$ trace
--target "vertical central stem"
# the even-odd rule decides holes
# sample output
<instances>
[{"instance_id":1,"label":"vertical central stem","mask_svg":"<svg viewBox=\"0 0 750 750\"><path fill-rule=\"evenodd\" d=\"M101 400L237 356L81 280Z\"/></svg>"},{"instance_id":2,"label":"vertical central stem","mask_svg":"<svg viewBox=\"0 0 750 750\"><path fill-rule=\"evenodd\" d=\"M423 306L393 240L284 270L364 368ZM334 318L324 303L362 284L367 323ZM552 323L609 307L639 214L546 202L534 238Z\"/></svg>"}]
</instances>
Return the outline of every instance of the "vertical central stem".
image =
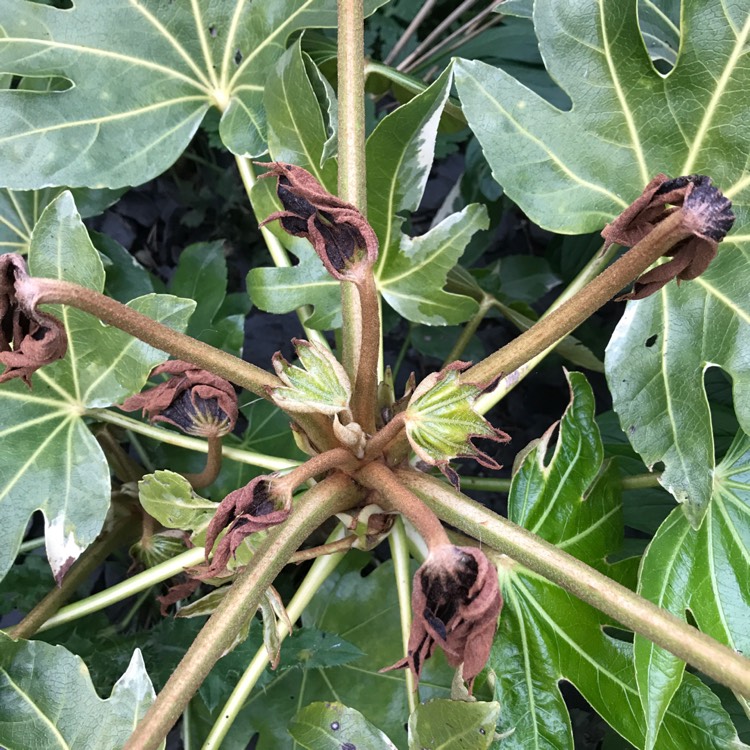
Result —
<instances>
[{"instance_id":1,"label":"vertical central stem","mask_svg":"<svg viewBox=\"0 0 750 750\"><path fill-rule=\"evenodd\" d=\"M364 17L362 0L338 0L338 185L339 197L353 204L365 215L367 206L366 189L365 156L364 69ZM342 363L353 383L356 379L363 324L363 318L358 294L354 284L342 281Z\"/></svg>"}]
</instances>

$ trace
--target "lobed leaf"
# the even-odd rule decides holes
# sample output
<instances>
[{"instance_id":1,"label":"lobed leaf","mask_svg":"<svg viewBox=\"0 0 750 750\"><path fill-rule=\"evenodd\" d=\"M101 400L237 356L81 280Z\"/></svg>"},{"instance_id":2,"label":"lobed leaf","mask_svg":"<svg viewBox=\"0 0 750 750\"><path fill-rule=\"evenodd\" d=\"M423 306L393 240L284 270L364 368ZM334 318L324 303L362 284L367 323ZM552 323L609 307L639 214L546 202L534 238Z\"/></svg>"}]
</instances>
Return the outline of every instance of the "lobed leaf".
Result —
<instances>
[{"instance_id":1,"label":"lobed leaf","mask_svg":"<svg viewBox=\"0 0 750 750\"><path fill-rule=\"evenodd\" d=\"M57 579L100 532L109 507L110 473L104 455L84 422L85 409L110 405L140 391L152 368L167 358L165 354L117 329L102 325L97 319L67 306L55 314L65 323L69 341L67 357L35 373L32 393L19 381L4 384L0 390L0 407L4 416L0 434L0 453L6 457L0 464L0 507L4 520L0 532L0 577L6 573L16 554L30 516L38 509L45 515L47 555ZM69 280L99 291L104 285L104 271L98 252L93 248L70 193L64 192L46 208L32 234L29 258L31 274ZM137 310L176 329L183 330L196 303L170 296L151 294L129 303Z\"/></svg>"},{"instance_id":2,"label":"lobed leaf","mask_svg":"<svg viewBox=\"0 0 750 750\"><path fill-rule=\"evenodd\" d=\"M642 40L636 0L574 0L565 3L537 0L534 4L534 24L547 69L573 102L569 111L558 110L502 71L478 62L458 61L455 70L457 86L468 122L479 139L498 182L535 222L560 233L579 233L598 230L623 210L658 172L674 176L695 173L708 174L733 202L737 223L706 275L679 288L671 283L647 301L631 303L612 341L606 368L615 403L624 429L649 466L660 460L665 464L664 484L684 506L693 523L698 523L710 498L714 464L710 417L699 373L710 361L724 368L735 377L735 402L741 426L749 431L746 348L750 310L743 280L747 277L750 234L750 123L746 116L750 69L745 60L750 34L750 1L686 0L682 2L679 55L673 70L666 76L657 71ZM643 352L644 344L656 333L663 351ZM646 29L653 32L657 11L652 8L645 14ZM668 7L666 17L660 17L661 33L673 23Z\"/></svg>"},{"instance_id":3,"label":"lobed leaf","mask_svg":"<svg viewBox=\"0 0 750 750\"><path fill-rule=\"evenodd\" d=\"M103 700L97 695L86 667L82 660L62 647L34 641L14 641L0 632L0 743L8 750L59 750L69 748L80 750L117 750L122 747L155 698L155 693L146 671L140 650L136 649L125 672L116 683L109 698Z\"/></svg>"},{"instance_id":4,"label":"lobed leaf","mask_svg":"<svg viewBox=\"0 0 750 750\"><path fill-rule=\"evenodd\" d=\"M695 530L681 511L676 508L659 529L648 547L641 566L639 593L685 620L688 608L700 630L741 653L750 653L750 593L746 587L750 576L750 436L740 433L724 459L716 469L712 498L700 528ZM636 634L635 641L635 665L639 691L645 708L648 732L646 748L654 748L662 718L683 678L684 662Z\"/></svg>"}]
</instances>

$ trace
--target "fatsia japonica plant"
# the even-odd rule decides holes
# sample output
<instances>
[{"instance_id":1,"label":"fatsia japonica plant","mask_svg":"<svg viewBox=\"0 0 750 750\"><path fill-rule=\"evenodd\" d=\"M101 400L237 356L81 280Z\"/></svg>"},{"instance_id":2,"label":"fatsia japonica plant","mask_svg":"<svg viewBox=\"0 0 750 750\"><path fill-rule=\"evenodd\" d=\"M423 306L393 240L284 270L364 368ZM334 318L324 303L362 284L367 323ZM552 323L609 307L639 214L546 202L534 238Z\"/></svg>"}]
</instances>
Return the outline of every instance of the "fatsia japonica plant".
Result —
<instances>
[{"instance_id":1,"label":"fatsia japonica plant","mask_svg":"<svg viewBox=\"0 0 750 750\"><path fill-rule=\"evenodd\" d=\"M451 4L371 0L216 0L212 2L0 0L0 569L5 631L0 634L0 745L9 748L161 748L172 727L175 747L341 750L551 748L740 749L750 734L750 506L750 171L750 69L747 64L750 0L546 0ZM142 212L176 211L186 203L170 231L187 239L172 258L157 251L170 234L121 242Z\"/></svg>"}]
</instances>

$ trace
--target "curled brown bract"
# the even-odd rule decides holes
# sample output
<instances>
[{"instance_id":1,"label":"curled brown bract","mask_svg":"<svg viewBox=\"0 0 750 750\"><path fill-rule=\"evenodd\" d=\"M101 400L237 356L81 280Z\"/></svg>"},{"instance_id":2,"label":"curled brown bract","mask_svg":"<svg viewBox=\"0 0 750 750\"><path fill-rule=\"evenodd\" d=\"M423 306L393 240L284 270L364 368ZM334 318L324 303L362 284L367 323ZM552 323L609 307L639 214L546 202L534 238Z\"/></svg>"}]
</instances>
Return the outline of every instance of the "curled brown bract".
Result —
<instances>
[{"instance_id":1,"label":"curled brown bract","mask_svg":"<svg viewBox=\"0 0 750 750\"><path fill-rule=\"evenodd\" d=\"M377 259L378 241L374 231L356 207L331 194L306 170L294 165L278 162L260 165L270 170L261 177L275 176L277 180L277 194L285 210L271 214L260 226L272 221L279 220L283 229L291 235L308 239L331 275L340 280L359 281L363 270L372 266Z\"/></svg>"},{"instance_id":2,"label":"curled brown bract","mask_svg":"<svg viewBox=\"0 0 750 750\"><path fill-rule=\"evenodd\" d=\"M144 392L129 398L119 407L127 412L139 410L153 422L160 421L172 424L188 434L205 437L219 437L231 432L236 422L238 412L236 392L228 381L190 363L179 360L171 360L153 369L152 376L166 374L171 376L168 380Z\"/></svg>"},{"instance_id":3,"label":"curled brown bract","mask_svg":"<svg viewBox=\"0 0 750 750\"><path fill-rule=\"evenodd\" d=\"M2 254L0 258L0 363L6 366L0 377L0 383L19 377L31 388L31 375L41 367L64 357L67 350L67 336L63 324L54 317L37 311L33 302L29 303L19 292L19 284L29 279L26 263L19 254Z\"/></svg>"},{"instance_id":4,"label":"curled brown bract","mask_svg":"<svg viewBox=\"0 0 750 750\"><path fill-rule=\"evenodd\" d=\"M227 564L245 538L254 533L279 524L286 520L290 512L289 504L282 502L279 509L271 491L271 484L276 475L261 475L252 480L249 484L229 494L221 502L208 527L205 546L207 559L219 535L226 529L226 533L216 547L209 567L199 575L202 579L226 575Z\"/></svg>"},{"instance_id":5,"label":"curled brown bract","mask_svg":"<svg viewBox=\"0 0 750 750\"><path fill-rule=\"evenodd\" d=\"M732 227L735 217L731 210L731 202L713 185L709 177L702 175L691 175L670 179L665 174L658 174L646 187L641 195L601 232L608 246L614 243L630 247L638 243L661 221L675 211L682 209L686 225L694 234L672 247L665 255L673 260L652 269L638 278L631 293L621 296L619 300L638 300L649 296L663 287L672 279L693 280L706 270L717 253L718 245Z\"/></svg>"},{"instance_id":6,"label":"curled brown bract","mask_svg":"<svg viewBox=\"0 0 750 750\"><path fill-rule=\"evenodd\" d=\"M412 595L413 620L406 657L384 671L409 667L419 680L425 660L431 656L437 644L444 650L449 665L457 667L463 663L463 677L471 688L474 679L483 668L488 660L502 604L496 569L483 553L476 548L443 545L430 551L428 558L415 574Z\"/></svg>"}]
</instances>

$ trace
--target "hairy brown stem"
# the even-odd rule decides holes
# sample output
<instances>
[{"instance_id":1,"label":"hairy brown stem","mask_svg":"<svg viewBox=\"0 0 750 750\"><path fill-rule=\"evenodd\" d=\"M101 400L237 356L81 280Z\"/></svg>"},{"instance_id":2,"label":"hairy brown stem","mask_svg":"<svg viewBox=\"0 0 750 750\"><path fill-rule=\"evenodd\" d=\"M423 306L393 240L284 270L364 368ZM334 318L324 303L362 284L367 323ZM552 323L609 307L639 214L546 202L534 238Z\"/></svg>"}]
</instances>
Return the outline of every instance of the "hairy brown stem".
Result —
<instances>
[{"instance_id":1,"label":"hairy brown stem","mask_svg":"<svg viewBox=\"0 0 750 750\"><path fill-rule=\"evenodd\" d=\"M286 521L270 531L253 556L253 562L240 573L222 602L204 626L126 744L123 750L156 750L179 717L214 665L230 646L242 626L256 610L263 595L303 541L327 518L352 506L361 496L353 482L338 472L317 485L301 498Z\"/></svg>"},{"instance_id":2,"label":"hairy brown stem","mask_svg":"<svg viewBox=\"0 0 750 750\"><path fill-rule=\"evenodd\" d=\"M216 480L221 469L222 461L222 436L210 436L207 438L208 450L205 465L202 471L198 473L185 473L184 476L196 491L207 487Z\"/></svg>"},{"instance_id":3,"label":"hairy brown stem","mask_svg":"<svg viewBox=\"0 0 750 750\"><path fill-rule=\"evenodd\" d=\"M336 541L310 548L299 550L292 555L290 562L297 564L326 555L348 551L356 542L358 538L354 533Z\"/></svg>"},{"instance_id":4,"label":"hairy brown stem","mask_svg":"<svg viewBox=\"0 0 750 750\"><path fill-rule=\"evenodd\" d=\"M462 374L461 381L465 383L488 384L498 377L514 371L566 335L573 331L618 292L637 278L672 246L693 233L693 229L685 222L683 209L678 209L661 222L642 240L590 282L574 296L508 344Z\"/></svg>"},{"instance_id":5,"label":"hairy brown stem","mask_svg":"<svg viewBox=\"0 0 750 750\"><path fill-rule=\"evenodd\" d=\"M357 284L362 322L360 329L360 337L359 356L352 405L353 418L367 434L375 434L376 426L377 396L377 374L380 340L380 329L378 293L372 269L368 268L362 281Z\"/></svg>"},{"instance_id":6,"label":"hairy brown stem","mask_svg":"<svg viewBox=\"0 0 750 750\"><path fill-rule=\"evenodd\" d=\"M283 495L291 496L295 489L310 479L334 469L347 473L355 470L359 462L347 449L339 447L330 450L310 458L305 462L280 478L274 478L272 482L273 490Z\"/></svg>"},{"instance_id":7,"label":"hairy brown stem","mask_svg":"<svg viewBox=\"0 0 750 750\"><path fill-rule=\"evenodd\" d=\"M26 292L25 297L31 303L69 305L88 313L163 351L227 379L270 401L268 389L284 385L276 376L239 358L172 329L103 294L68 281L31 277L16 285L19 297ZM296 419L316 445L324 449L337 445L329 421L318 415L297 415Z\"/></svg>"},{"instance_id":8,"label":"hairy brown stem","mask_svg":"<svg viewBox=\"0 0 750 750\"><path fill-rule=\"evenodd\" d=\"M8 630L8 635L15 639L27 639L32 637L46 621L58 611L75 593L77 589L104 561L114 550L137 538L138 532L132 516L127 516L117 520L111 530L104 531L82 554L65 575L60 586L53 589L15 626Z\"/></svg>"},{"instance_id":9,"label":"hairy brown stem","mask_svg":"<svg viewBox=\"0 0 750 750\"><path fill-rule=\"evenodd\" d=\"M632 631L640 634L711 677L746 697L750 696L750 660L723 645L577 559L505 518L499 516L435 478L410 470L398 470L396 478L417 495L443 520L477 539L483 544L494 548L611 617Z\"/></svg>"},{"instance_id":10,"label":"hairy brown stem","mask_svg":"<svg viewBox=\"0 0 750 750\"><path fill-rule=\"evenodd\" d=\"M423 538L430 549L450 543L446 532L435 513L431 510L410 490L404 486L393 472L382 463L376 461L369 464L358 471L355 477L362 485L378 492L381 499L380 503L386 510L399 512L411 522Z\"/></svg>"},{"instance_id":11,"label":"hairy brown stem","mask_svg":"<svg viewBox=\"0 0 750 750\"><path fill-rule=\"evenodd\" d=\"M405 420L405 414L401 412L396 415L367 442L365 453L365 457L369 459L375 458L383 453L387 448L389 444L401 434L404 428Z\"/></svg>"}]
</instances>

